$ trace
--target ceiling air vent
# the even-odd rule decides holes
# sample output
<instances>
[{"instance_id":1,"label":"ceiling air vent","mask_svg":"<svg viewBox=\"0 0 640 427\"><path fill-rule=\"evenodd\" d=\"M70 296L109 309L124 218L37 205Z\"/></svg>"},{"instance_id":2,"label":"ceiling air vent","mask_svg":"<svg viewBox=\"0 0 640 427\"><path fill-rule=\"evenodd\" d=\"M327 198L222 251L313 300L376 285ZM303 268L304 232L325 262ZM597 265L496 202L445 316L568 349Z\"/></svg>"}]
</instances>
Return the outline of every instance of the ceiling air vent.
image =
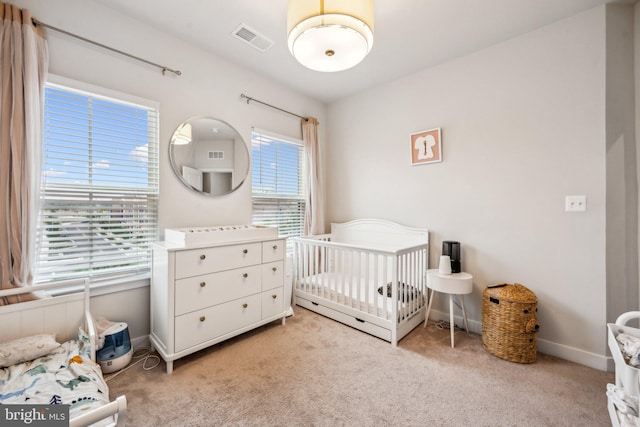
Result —
<instances>
[{"instance_id":1,"label":"ceiling air vent","mask_svg":"<svg viewBox=\"0 0 640 427\"><path fill-rule=\"evenodd\" d=\"M233 36L249 44L255 48L263 52L270 48L274 43L274 42L259 33L245 24L241 24L232 32L232 36Z\"/></svg>"}]
</instances>

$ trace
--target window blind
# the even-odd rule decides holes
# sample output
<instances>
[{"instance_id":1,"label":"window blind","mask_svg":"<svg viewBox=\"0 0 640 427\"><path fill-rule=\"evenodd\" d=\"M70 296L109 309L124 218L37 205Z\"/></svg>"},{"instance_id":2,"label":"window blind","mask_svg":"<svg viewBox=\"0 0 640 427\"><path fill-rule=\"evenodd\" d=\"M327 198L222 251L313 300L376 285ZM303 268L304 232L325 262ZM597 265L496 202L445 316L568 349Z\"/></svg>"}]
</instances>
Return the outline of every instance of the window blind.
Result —
<instances>
[{"instance_id":1,"label":"window blind","mask_svg":"<svg viewBox=\"0 0 640 427\"><path fill-rule=\"evenodd\" d=\"M277 135L269 132L255 130L252 134L252 186L253 208L253 223L268 226L278 226L280 237L293 237L302 235L304 228L305 196L304 177L304 147L302 141Z\"/></svg>"},{"instance_id":2,"label":"window blind","mask_svg":"<svg viewBox=\"0 0 640 427\"><path fill-rule=\"evenodd\" d=\"M149 274L151 261L150 244L158 236L158 112L155 108L49 83L45 90L44 135L40 217L38 232L38 253L36 275L37 282L68 279L78 277L91 277L93 281Z\"/></svg>"}]
</instances>

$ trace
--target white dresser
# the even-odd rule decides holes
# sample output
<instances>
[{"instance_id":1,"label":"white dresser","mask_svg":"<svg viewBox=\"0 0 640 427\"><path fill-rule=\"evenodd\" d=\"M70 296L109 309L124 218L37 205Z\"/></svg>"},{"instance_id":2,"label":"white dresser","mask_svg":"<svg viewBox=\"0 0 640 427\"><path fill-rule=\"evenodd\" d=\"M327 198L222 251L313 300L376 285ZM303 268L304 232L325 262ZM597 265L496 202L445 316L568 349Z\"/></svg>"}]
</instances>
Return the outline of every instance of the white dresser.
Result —
<instances>
[{"instance_id":1,"label":"white dresser","mask_svg":"<svg viewBox=\"0 0 640 427\"><path fill-rule=\"evenodd\" d=\"M153 245L153 262L151 288L151 343L166 362L168 374L173 371L173 361L197 351L280 318L284 324L289 304L284 302L284 272L285 240L260 238L241 242L228 241L223 243L192 245L168 242L161 242Z\"/></svg>"}]
</instances>

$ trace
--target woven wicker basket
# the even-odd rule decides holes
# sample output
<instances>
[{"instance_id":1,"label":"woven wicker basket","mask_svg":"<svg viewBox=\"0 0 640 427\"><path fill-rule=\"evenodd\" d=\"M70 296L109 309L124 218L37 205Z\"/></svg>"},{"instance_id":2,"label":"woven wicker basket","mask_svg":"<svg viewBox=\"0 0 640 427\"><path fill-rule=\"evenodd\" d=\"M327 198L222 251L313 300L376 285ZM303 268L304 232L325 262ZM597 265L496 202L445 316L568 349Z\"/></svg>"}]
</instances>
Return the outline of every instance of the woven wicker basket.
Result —
<instances>
[{"instance_id":1,"label":"woven wicker basket","mask_svg":"<svg viewBox=\"0 0 640 427\"><path fill-rule=\"evenodd\" d=\"M537 338L536 334L539 328L537 320L537 298L533 292L520 283L489 286L484 290L482 305L482 339L483 347L489 352L496 356L509 361L521 363L532 363L536 361L537 351Z\"/></svg>"}]
</instances>

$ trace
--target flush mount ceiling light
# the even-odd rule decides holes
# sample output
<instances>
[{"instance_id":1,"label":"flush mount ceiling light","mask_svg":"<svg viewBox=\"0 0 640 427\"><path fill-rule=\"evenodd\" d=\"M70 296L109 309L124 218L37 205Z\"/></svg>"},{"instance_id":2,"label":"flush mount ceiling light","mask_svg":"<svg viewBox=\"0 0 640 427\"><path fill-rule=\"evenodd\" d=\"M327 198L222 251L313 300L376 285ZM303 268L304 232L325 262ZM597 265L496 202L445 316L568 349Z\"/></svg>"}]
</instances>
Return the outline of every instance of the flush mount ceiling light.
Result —
<instances>
[{"instance_id":1,"label":"flush mount ceiling light","mask_svg":"<svg viewBox=\"0 0 640 427\"><path fill-rule=\"evenodd\" d=\"M192 125L189 123L187 123L182 125L178 128L174 134L172 141L173 145L185 145L189 144L192 140Z\"/></svg>"},{"instance_id":2,"label":"flush mount ceiling light","mask_svg":"<svg viewBox=\"0 0 640 427\"><path fill-rule=\"evenodd\" d=\"M288 44L290 52L302 65L315 71L328 72L340 71L353 67L362 61L370 51L373 44L373 0L288 0Z\"/></svg>"}]
</instances>

